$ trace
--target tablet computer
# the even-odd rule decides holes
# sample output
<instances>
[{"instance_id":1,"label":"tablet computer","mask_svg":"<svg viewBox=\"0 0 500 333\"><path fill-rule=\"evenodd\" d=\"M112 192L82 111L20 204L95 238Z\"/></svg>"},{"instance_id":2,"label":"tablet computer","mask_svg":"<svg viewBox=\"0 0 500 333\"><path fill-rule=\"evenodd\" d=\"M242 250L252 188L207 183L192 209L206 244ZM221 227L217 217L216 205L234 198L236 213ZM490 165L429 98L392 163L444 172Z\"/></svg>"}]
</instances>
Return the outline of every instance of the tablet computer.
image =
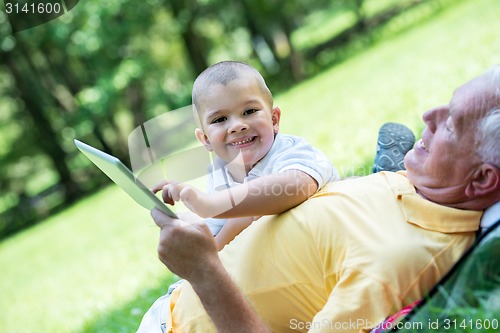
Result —
<instances>
[{"instance_id":1,"label":"tablet computer","mask_svg":"<svg viewBox=\"0 0 500 333\"><path fill-rule=\"evenodd\" d=\"M103 172L115 183L127 193L139 204L149 210L157 208L169 216L175 218L177 218L176 214L169 209L165 203L164 203L136 178L132 172L117 158L87 144L75 139L74 142L78 149L84 154Z\"/></svg>"}]
</instances>

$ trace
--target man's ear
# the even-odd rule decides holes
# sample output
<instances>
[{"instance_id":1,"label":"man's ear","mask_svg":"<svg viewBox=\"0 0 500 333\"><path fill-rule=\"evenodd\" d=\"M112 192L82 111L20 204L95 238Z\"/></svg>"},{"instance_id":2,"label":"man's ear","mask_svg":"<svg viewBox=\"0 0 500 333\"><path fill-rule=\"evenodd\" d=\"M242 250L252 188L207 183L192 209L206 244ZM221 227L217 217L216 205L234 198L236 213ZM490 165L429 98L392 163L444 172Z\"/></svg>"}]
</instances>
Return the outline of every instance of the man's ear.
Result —
<instances>
[{"instance_id":1,"label":"man's ear","mask_svg":"<svg viewBox=\"0 0 500 333\"><path fill-rule=\"evenodd\" d=\"M487 195L496 192L500 190L500 169L488 163L484 163L478 167L473 176L472 182L468 185L465 191L468 197L479 197Z\"/></svg>"},{"instance_id":2,"label":"man's ear","mask_svg":"<svg viewBox=\"0 0 500 333\"><path fill-rule=\"evenodd\" d=\"M213 150L207 136L205 134L202 129L198 128L196 128L195 131L195 135L198 140L205 146L208 151L213 151Z\"/></svg>"},{"instance_id":3,"label":"man's ear","mask_svg":"<svg viewBox=\"0 0 500 333\"><path fill-rule=\"evenodd\" d=\"M281 111L279 107L274 107L272 110L272 119L274 132L275 134L279 132L279 124L281 115Z\"/></svg>"}]
</instances>

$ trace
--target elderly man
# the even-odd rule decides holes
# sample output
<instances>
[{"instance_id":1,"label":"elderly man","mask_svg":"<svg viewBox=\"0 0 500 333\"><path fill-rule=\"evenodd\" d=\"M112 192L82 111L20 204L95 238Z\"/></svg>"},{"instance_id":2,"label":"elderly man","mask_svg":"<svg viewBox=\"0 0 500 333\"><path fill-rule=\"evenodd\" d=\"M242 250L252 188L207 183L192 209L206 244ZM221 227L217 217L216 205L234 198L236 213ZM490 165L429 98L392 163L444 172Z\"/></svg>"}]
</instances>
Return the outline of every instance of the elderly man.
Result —
<instances>
[{"instance_id":1,"label":"elderly man","mask_svg":"<svg viewBox=\"0 0 500 333\"><path fill-rule=\"evenodd\" d=\"M367 330L398 309L419 299L431 288L473 242L483 210L500 201L500 65L456 89L449 104L427 111L423 117L426 126L420 139L405 157L406 172L385 172L328 184L323 190L301 205L282 214L259 220L243 232L218 255L213 238L204 223L183 224L166 216L157 210L152 211L152 218L162 228L158 250L161 261L173 272L189 281L175 290L161 316L165 318L167 331L176 332L327 332L358 332Z\"/></svg>"}]
</instances>

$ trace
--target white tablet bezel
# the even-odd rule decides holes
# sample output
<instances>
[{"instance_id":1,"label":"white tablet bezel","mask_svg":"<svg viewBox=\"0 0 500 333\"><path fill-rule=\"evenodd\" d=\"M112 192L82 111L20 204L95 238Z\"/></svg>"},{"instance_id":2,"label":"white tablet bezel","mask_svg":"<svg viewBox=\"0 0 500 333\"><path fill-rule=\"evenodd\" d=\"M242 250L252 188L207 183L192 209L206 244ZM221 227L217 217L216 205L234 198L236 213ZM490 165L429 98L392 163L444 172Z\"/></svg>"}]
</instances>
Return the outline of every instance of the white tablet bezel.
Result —
<instances>
[{"instance_id":1,"label":"white tablet bezel","mask_svg":"<svg viewBox=\"0 0 500 333\"><path fill-rule=\"evenodd\" d=\"M149 210L157 208L169 216L175 218L177 218L176 214L172 211L157 197L137 179L131 171L117 158L87 144L75 139L74 142L78 149L86 156L104 173L115 183L120 187L132 198L140 205Z\"/></svg>"}]
</instances>

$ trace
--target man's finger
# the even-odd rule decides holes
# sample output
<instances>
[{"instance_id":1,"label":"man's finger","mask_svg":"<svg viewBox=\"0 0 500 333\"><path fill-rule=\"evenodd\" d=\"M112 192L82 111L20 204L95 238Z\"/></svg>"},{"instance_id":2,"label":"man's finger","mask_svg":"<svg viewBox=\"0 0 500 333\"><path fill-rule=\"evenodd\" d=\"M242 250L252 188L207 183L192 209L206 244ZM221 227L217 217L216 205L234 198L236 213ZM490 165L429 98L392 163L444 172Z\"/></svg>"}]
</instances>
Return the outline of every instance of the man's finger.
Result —
<instances>
[{"instance_id":1,"label":"man's finger","mask_svg":"<svg viewBox=\"0 0 500 333\"><path fill-rule=\"evenodd\" d=\"M161 228L174 224L174 219L171 218L156 208L155 207L152 211L151 209L151 215L156 224Z\"/></svg>"}]
</instances>

